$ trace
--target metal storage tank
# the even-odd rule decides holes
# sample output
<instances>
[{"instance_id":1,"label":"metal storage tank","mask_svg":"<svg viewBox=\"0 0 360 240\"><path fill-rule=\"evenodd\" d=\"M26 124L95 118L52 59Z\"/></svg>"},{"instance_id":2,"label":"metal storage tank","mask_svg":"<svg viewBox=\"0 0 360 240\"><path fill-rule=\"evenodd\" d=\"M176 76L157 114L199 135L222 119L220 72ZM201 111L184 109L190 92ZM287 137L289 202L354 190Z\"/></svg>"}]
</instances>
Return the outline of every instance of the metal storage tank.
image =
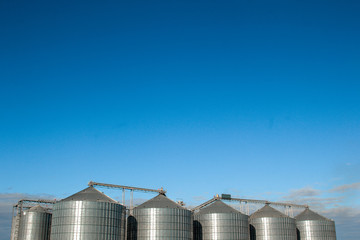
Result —
<instances>
[{"instance_id":1,"label":"metal storage tank","mask_svg":"<svg viewBox=\"0 0 360 240\"><path fill-rule=\"evenodd\" d=\"M192 215L190 211L170 200L166 196L159 194L159 195L133 209L133 214L128 219L128 239L135 240L188 240L192 239Z\"/></svg>"},{"instance_id":2,"label":"metal storage tank","mask_svg":"<svg viewBox=\"0 0 360 240\"><path fill-rule=\"evenodd\" d=\"M14 216L13 217L11 229L11 235L10 240L18 240L18 236L20 221L20 216L18 215Z\"/></svg>"},{"instance_id":3,"label":"metal storage tank","mask_svg":"<svg viewBox=\"0 0 360 240\"><path fill-rule=\"evenodd\" d=\"M89 187L69 197L58 202L54 205L51 230L51 240L125 240L125 207L99 191L93 187Z\"/></svg>"},{"instance_id":4,"label":"metal storage tank","mask_svg":"<svg viewBox=\"0 0 360 240\"><path fill-rule=\"evenodd\" d=\"M295 217L297 229L298 239L305 240L336 240L336 236L335 225L334 221L324 217L312 211L308 207L301 213Z\"/></svg>"},{"instance_id":5,"label":"metal storage tank","mask_svg":"<svg viewBox=\"0 0 360 240\"><path fill-rule=\"evenodd\" d=\"M265 206L254 213L250 217L250 239L253 240L296 240L296 228L295 219L291 218L266 204Z\"/></svg>"},{"instance_id":6,"label":"metal storage tank","mask_svg":"<svg viewBox=\"0 0 360 240\"><path fill-rule=\"evenodd\" d=\"M23 212L20 221L19 233L18 240L46 240L50 239L51 216L51 214L47 210L40 206L35 206Z\"/></svg>"},{"instance_id":7,"label":"metal storage tank","mask_svg":"<svg viewBox=\"0 0 360 240\"><path fill-rule=\"evenodd\" d=\"M198 212L194 215L194 240L211 240L215 239L220 240L249 240L249 225L248 216L243 214L235 209L224 203L220 200L216 200L215 202L208 206L203 208Z\"/></svg>"}]
</instances>

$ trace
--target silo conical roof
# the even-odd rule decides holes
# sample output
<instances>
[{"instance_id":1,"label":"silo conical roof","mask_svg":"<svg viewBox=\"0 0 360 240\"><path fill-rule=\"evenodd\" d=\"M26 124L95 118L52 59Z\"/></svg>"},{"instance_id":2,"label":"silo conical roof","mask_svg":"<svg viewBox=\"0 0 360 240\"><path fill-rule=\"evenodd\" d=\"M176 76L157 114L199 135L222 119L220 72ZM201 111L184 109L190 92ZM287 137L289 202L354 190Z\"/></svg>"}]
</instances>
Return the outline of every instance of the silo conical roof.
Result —
<instances>
[{"instance_id":1,"label":"silo conical roof","mask_svg":"<svg viewBox=\"0 0 360 240\"><path fill-rule=\"evenodd\" d=\"M259 218L269 217L270 218L289 218L288 216L275 209L271 207L267 204L262 208L253 213L250 217L250 219Z\"/></svg>"},{"instance_id":2,"label":"silo conical roof","mask_svg":"<svg viewBox=\"0 0 360 240\"><path fill-rule=\"evenodd\" d=\"M306 209L294 218L298 221L315 220L322 220L331 221L331 220L327 218L322 216L315 212L310 210L311 209L307 208Z\"/></svg>"},{"instance_id":3,"label":"silo conical roof","mask_svg":"<svg viewBox=\"0 0 360 240\"><path fill-rule=\"evenodd\" d=\"M32 207L29 209L25 211L28 212L35 212L44 213L48 213L48 211L44 208L39 205Z\"/></svg>"},{"instance_id":4,"label":"silo conical roof","mask_svg":"<svg viewBox=\"0 0 360 240\"><path fill-rule=\"evenodd\" d=\"M165 196L166 195L159 194L159 195L147 201L136 207L137 209L144 208L170 208L181 209L185 209L185 208L176 203Z\"/></svg>"},{"instance_id":5,"label":"silo conical roof","mask_svg":"<svg viewBox=\"0 0 360 240\"><path fill-rule=\"evenodd\" d=\"M240 212L226 204L220 200L216 200L216 201L212 203L212 204L201 209L200 210L197 214L201 214L218 213L240 213Z\"/></svg>"},{"instance_id":6,"label":"silo conical roof","mask_svg":"<svg viewBox=\"0 0 360 240\"><path fill-rule=\"evenodd\" d=\"M117 203L117 202L103 193L93 187L89 187L85 189L66 198L61 201L85 201L98 202L102 202Z\"/></svg>"}]
</instances>

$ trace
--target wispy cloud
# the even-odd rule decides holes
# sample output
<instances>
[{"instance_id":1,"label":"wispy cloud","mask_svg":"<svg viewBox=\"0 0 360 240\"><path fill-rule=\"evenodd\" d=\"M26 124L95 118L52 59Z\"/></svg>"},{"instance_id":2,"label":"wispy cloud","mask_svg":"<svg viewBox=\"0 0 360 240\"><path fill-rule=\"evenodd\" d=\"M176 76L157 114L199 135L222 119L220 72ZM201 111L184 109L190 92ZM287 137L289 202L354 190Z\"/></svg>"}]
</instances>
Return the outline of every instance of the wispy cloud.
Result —
<instances>
[{"instance_id":1,"label":"wispy cloud","mask_svg":"<svg viewBox=\"0 0 360 240\"><path fill-rule=\"evenodd\" d=\"M208 198L207 200L205 196L194 196L193 199L195 201L204 201L209 200Z\"/></svg>"},{"instance_id":2,"label":"wispy cloud","mask_svg":"<svg viewBox=\"0 0 360 240\"><path fill-rule=\"evenodd\" d=\"M347 240L357 239L360 234L360 206L350 205L348 199L349 193L353 193L360 190L360 184L359 182L334 187L328 190L321 190L310 187L300 188L302 189L293 189L279 200L290 202L309 205L310 207L324 216L335 220L338 238L338 239Z\"/></svg>"},{"instance_id":3,"label":"wispy cloud","mask_svg":"<svg viewBox=\"0 0 360 240\"><path fill-rule=\"evenodd\" d=\"M360 208L354 207L344 207L338 206L340 207L337 207L320 211L320 213L329 218L334 219L336 224L337 234L338 239L345 240L347 240L358 239L360 235L360 228L359 230L360 222Z\"/></svg>"},{"instance_id":4,"label":"wispy cloud","mask_svg":"<svg viewBox=\"0 0 360 240\"><path fill-rule=\"evenodd\" d=\"M360 183L358 182L334 187L328 190L321 190L309 186L303 188L290 190L288 194L284 194L277 200L295 203L309 205L310 207L324 216L335 220L337 231L338 239L347 240L357 239L360 234L360 206L355 206L347 204L347 195L344 193L350 193L360 191ZM0 193L0 240L7 240L10 238L12 205L20 199L25 198L35 199L44 198L51 199L55 197L48 195L34 195L18 193ZM204 202L204 201L208 200L205 196L194 196L192 200ZM148 199L134 199L134 205L137 206ZM129 204L128 199L125 204ZM191 205L186 207L195 207Z\"/></svg>"},{"instance_id":5,"label":"wispy cloud","mask_svg":"<svg viewBox=\"0 0 360 240\"><path fill-rule=\"evenodd\" d=\"M360 182L356 182L356 183L341 185L342 186L338 186L330 190L330 192L334 192L343 193L348 191L359 190L360 190Z\"/></svg>"},{"instance_id":6,"label":"wispy cloud","mask_svg":"<svg viewBox=\"0 0 360 240\"><path fill-rule=\"evenodd\" d=\"M293 190L291 190L289 195L288 195L283 198L292 199L296 199L300 198L307 197L319 196L321 193L321 191L310 187L306 187L304 188Z\"/></svg>"}]
</instances>

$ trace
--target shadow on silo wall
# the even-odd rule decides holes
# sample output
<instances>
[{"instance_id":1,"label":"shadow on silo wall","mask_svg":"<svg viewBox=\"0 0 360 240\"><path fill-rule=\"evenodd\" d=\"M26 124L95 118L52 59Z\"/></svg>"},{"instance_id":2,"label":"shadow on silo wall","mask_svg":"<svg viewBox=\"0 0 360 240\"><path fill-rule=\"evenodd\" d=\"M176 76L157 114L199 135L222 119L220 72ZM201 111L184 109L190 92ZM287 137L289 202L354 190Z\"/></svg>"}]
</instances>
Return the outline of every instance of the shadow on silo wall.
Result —
<instances>
[{"instance_id":1,"label":"shadow on silo wall","mask_svg":"<svg viewBox=\"0 0 360 240\"><path fill-rule=\"evenodd\" d=\"M301 235L299 230L297 227L296 230L297 240L300 240L301 239Z\"/></svg>"},{"instance_id":2,"label":"shadow on silo wall","mask_svg":"<svg viewBox=\"0 0 360 240\"><path fill-rule=\"evenodd\" d=\"M250 224L249 229L250 227L250 240L256 240L256 230L254 226Z\"/></svg>"},{"instance_id":3,"label":"shadow on silo wall","mask_svg":"<svg viewBox=\"0 0 360 240\"><path fill-rule=\"evenodd\" d=\"M133 216L129 216L127 220L127 240L137 240L137 232L138 226L136 218Z\"/></svg>"},{"instance_id":4,"label":"shadow on silo wall","mask_svg":"<svg viewBox=\"0 0 360 240\"><path fill-rule=\"evenodd\" d=\"M202 226L200 222L196 220L194 220L193 225L194 233L193 231L194 239L195 240L201 240L203 239Z\"/></svg>"}]
</instances>

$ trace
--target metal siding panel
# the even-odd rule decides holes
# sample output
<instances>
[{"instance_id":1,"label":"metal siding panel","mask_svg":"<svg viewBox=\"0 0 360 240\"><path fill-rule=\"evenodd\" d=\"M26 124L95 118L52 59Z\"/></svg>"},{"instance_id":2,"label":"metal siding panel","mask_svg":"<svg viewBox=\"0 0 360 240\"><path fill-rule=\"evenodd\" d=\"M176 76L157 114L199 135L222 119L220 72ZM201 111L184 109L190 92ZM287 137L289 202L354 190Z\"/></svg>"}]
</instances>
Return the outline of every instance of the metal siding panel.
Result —
<instances>
[{"instance_id":1,"label":"metal siding panel","mask_svg":"<svg viewBox=\"0 0 360 240\"><path fill-rule=\"evenodd\" d=\"M129 226L128 231L128 239L136 240L188 240L192 239L192 220L191 211L184 209L162 208L142 208L136 209L136 207L133 211L133 216L128 217L128 222Z\"/></svg>"},{"instance_id":2,"label":"metal siding panel","mask_svg":"<svg viewBox=\"0 0 360 240\"><path fill-rule=\"evenodd\" d=\"M245 240L249 239L249 231L248 216L240 213L209 213L205 214L196 214L194 217L194 240L211 240L215 239L222 240Z\"/></svg>"},{"instance_id":3,"label":"metal siding panel","mask_svg":"<svg viewBox=\"0 0 360 240\"><path fill-rule=\"evenodd\" d=\"M20 223L19 235L18 239L21 240L48 240L50 236L51 217L51 213L37 212L23 212L22 215Z\"/></svg>"},{"instance_id":4,"label":"metal siding panel","mask_svg":"<svg viewBox=\"0 0 360 240\"><path fill-rule=\"evenodd\" d=\"M78 201L66 201L55 204L53 211L53 222L51 230L51 240L125 240L125 225L124 223L125 209L122 205L114 203L102 202Z\"/></svg>"},{"instance_id":5,"label":"metal siding panel","mask_svg":"<svg viewBox=\"0 0 360 240\"><path fill-rule=\"evenodd\" d=\"M336 236L335 225L333 221L319 220L307 220L303 221L297 221L296 224L298 231L301 240L336 240Z\"/></svg>"},{"instance_id":6,"label":"metal siding panel","mask_svg":"<svg viewBox=\"0 0 360 240\"><path fill-rule=\"evenodd\" d=\"M250 219L250 224L254 227L256 240L267 240L271 239L282 240L297 240L296 233L296 229L295 220L291 218L275 218L265 217L263 218L256 218Z\"/></svg>"}]
</instances>

